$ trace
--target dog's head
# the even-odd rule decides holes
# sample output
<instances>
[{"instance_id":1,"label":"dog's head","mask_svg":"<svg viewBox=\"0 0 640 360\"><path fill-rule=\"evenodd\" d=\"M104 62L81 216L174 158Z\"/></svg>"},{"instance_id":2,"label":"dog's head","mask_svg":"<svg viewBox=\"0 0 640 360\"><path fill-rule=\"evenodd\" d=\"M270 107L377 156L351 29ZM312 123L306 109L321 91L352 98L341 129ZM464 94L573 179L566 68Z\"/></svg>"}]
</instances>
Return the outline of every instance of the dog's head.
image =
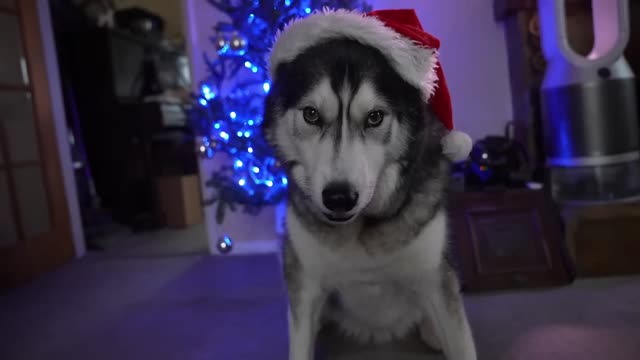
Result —
<instances>
[{"instance_id":1,"label":"dog's head","mask_svg":"<svg viewBox=\"0 0 640 360\"><path fill-rule=\"evenodd\" d=\"M427 146L437 148L434 153L440 153L438 138L430 134L439 123L430 116L420 90L403 79L378 49L347 39L332 39L309 48L290 61L280 64L274 70L276 75L266 101L263 131L270 145L275 149L280 161L287 166L290 183L312 203L311 210L318 219L332 224L347 223L360 215L379 217L404 183L403 178Z\"/></svg>"}]
</instances>

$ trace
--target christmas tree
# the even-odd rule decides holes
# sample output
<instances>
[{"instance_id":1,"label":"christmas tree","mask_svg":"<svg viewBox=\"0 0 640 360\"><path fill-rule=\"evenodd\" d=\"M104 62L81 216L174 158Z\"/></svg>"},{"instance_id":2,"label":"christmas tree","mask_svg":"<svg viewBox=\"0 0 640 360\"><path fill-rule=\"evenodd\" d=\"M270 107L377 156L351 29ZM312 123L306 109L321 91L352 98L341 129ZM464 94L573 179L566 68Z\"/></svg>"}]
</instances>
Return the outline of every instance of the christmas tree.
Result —
<instances>
[{"instance_id":1,"label":"christmas tree","mask_svg":"<svg viewBox=\"0 0 640 360\"><path fill-rule=\"evenodd\" d=\"M207 181L207 185L216 189L214 198L208 200L208 204L217 204L217 222L222 223L227 208L234 212L239 205L248 213L257 214L263 206L275 204L283 200L286 194L287 180L285 172L275 159L260 130L264 99L270 88L267 65L267 56L277 32L294 19L306 16L324 7L354 9L365 12L370 10L370 5L358 0L207 0L211 5L229 16L230 20L216 23L211 40L218 52L215 57L203 53L208 69L209 76L201 82L190 115L195 133L201 140L197 149L202 156L209 158L223 154L227 155L230 161L215 171Z\"/></svg>"}]
</instances>

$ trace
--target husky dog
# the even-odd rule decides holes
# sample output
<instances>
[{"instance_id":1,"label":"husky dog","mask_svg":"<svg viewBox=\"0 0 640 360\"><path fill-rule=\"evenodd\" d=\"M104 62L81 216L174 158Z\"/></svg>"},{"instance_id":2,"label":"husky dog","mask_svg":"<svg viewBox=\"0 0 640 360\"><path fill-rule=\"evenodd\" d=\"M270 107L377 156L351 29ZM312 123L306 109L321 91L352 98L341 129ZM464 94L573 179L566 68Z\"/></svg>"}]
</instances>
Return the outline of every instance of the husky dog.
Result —
<instances>
[{"instance_id":1,"label":"husky dog","mask_svg":"<svg viewBox=\"0 0 640 360\"><path fill-rule=\"evenodd\" d=\"M287 217L288 239L285 246L285 275L289 296L290 360L312 360L316 333L325 319L333 321L346 333L362 341L385 342L419 328L422 339L430 346L442 350L449 360L475 360L476 353L455 274L447 260L447 223L446 198L451 160L443 154L442 138L447 131L424 100L423 91L403 78L380 49L350 38L337 36L328 38L306 47L290 60L279 64L273 70L274 80L266 101L263 131L289 175L289 200Z\"/></svg>"}]
</instances>

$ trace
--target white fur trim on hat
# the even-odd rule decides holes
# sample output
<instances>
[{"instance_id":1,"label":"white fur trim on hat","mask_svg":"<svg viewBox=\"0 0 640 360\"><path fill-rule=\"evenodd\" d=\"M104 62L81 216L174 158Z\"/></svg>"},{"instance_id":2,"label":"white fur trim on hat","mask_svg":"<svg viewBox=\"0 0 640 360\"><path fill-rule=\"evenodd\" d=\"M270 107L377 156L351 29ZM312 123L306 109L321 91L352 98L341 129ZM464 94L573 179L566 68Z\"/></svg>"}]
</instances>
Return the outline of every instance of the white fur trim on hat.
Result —
<instances>
[{"instance_id":1,"label":"white fur trim on hat","mask_svg":"<svg viewBox=\"0 0 640 360\"><path fill-rule=\"evenodd\" d=\"M345 10L331 10L326 8L322 11L317 11L305 18L295 20L286 25L284 29L277 34L275 43L271 52L269 61L271 78L275 81L275 75L278 65L294 60L300 54L310 47L331 39L342 38L348 38L379 49L402 78L422 91L425 101L429 100L435 91L437 76L435 71L437 64L437 50L423 47L386 26L383 22L376 18L358 12Z\"/></svg>"},{"instance_id":2,"label":"white fur trim on hat","mask_svg":"<svg viewBox=\"0 0 640 360\"><path fill-rule=\"evenodd\" d=\"M452 161L455 162L462 161L468 158L472 148L472 140L469 135L463 132L455 130L450 131L443 137L442 142L443 153Z\"/></svg>"}]
</instances>

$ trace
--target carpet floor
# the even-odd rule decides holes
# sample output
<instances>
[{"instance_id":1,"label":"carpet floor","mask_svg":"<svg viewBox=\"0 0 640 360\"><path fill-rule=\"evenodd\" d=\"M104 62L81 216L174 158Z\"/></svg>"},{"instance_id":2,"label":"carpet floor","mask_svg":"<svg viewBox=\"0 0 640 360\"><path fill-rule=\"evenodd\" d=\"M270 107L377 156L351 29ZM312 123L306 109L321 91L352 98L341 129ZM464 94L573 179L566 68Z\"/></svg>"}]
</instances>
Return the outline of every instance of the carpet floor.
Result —
<instances>
[{"instance_id":1,"label":"carpet floor","mask_svg":"<svg viewBox=\"0 0 640 360\"><path fill-rule=\"evenodd\" d=\"M97 253L103 256L111 258L136 257L159 257L166 256L207 254L209 251L206 231L203 224L199 224L183 229L163 229L152 231L138 233L134 233L127 228L114 226L110 233L94 240L94 244L103 250Z\"/></svg>"},{"instance_id":2,"label":"carpet floor","mask_svg":"<svg viewBox=\"0 0 640 360\"><path fill-rule=\"evenodd\" d=\"M90 254L85 258L48 274L25 286L0 294L0 360L65 359L244 360L287 360L287 341L285 293L276 256L221 256L193 255L150 257L112 257ZM640 276L591 280L580 280L569 286L551 289L497 293L467 296L465 300L481 360L600 360L640 360ZM327 359L337 360L418 359L444 359L441 355L431 353L414 338L380 347L358 346L335 334L328 333L323 336L319 346Z\"/></svg>"}]
</instances>

